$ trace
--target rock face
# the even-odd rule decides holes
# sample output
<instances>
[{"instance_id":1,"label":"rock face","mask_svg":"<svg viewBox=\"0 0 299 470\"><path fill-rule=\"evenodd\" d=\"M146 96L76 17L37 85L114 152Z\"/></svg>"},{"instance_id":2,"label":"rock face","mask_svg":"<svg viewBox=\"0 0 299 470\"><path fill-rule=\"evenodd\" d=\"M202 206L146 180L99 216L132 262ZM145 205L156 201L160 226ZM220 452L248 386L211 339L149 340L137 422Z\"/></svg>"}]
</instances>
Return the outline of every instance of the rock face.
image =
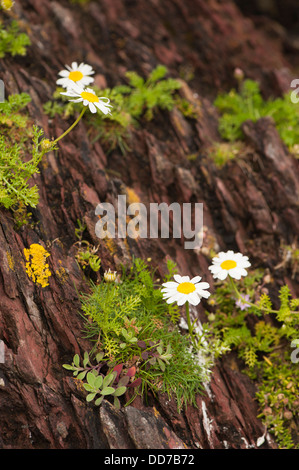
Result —
<instances>
[{"instance_id":1,"label":"rock face","mask_svg":"<svg viewBox=\"0 0 299 470\"><path fill-rule=\"evenodd\" d=\"M184 2L177 0L150 0L146 2L119 0L101 0L82 6L66 1L29 0L25 2L15 1L15 13L28 31L32 44L24 58L7 58L0 60L0 71L8 94L23 91L31 95L30 115L48 136L58 136L68 125L58 116L49 121L41 106L52 97L58 72L66 63L86 61L97 71L96 82L101 86L113 86L124 81L125 72L132 69L145 76L159 63L166 64L172 77L186 76L190 69L194 77L188 85L184 82L180 93L191 101L199 112L197 121L186 120L178 110L167 113L157 113L153 121L133 132L130 152L123 156L117 149L108 156L100 141L91 146L87 126L82 121L71 134L60 142L57 155L47 154L35 181L40 191L40 203L33 212L34 228L26 226L16 231L10 211L0 209L0 338L4 344L5 362L0 365L0 448L98 448L103 449L182 448L256 448L257 439L265 432L259 419L253 383L233 366L233 358L228 357L215 365L211 382L203 395L197 398L197 406L178 414L174 403L164 396L151 397L147 405L136 399L132 405L118 412L106 402L100 409L88 405L61 365L91 346L82 336L77 291L86 291L88 286L74 257L76 219L85 220L91 242L98 244L94 229L97 219L93 211L99 201L115 202L117 195L129 188L144 202L204 202L204 223L220 248L245 251L258 266L272 267L279 263L279 242L292 243L299 229L299 165L282 143L272 122L267 119L244 123L243 130L250 148L246 160L229 162L221 171L203 155L211 142L219 139L217 131L217 114L211 103L217 92L234 85L233 73L234 67L242 67L248 77L260 80L262 88L273 94L286 91L291 80L291 67L282 56L279 40L273 41L242 14L231 1L196 0ZM180 240L140 240L123 243L116 239L111 245L101 243L99 255L104 268L117 268L119 262L130 261L132 255L151 258L162 274L168 255L178 263L179 272L197 275L200 271L212 285L207 259L201 251L185 250ZM38 242L51 251L49 287L43 289L30 281L25 271L23 249ZM293 293L299 294L295 279L285 278ZM276 444L267 436L263 448L275 448ZM187 160L186 156L196 153L196 161Z\"/></svg>"}]
</instances>

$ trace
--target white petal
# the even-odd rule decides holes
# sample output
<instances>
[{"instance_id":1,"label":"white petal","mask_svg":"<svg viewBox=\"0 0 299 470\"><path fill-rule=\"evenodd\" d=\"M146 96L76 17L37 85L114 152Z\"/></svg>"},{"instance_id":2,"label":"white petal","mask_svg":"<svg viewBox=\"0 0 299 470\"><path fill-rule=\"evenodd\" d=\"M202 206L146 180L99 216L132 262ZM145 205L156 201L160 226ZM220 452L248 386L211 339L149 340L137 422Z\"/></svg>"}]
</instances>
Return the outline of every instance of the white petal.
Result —
<instances>
[{"instance_id":1,"label":"white petal","mask_svg":"<svg viewBox=\"0 0 299 470\"><path fill-rule=\"evenodd\" d=\"M199 283L195 286L197 291L197 289L203 290L201 289L209 289L210 287L209 283L205 282L201 282Z\"/></svg>"},{"instance_id":2,"label":"white petal","mask_svg":"<svg viewBox=\"0 0 299 470\"><path fill-rule=\"evenodd\" d=\"M196 276L190 280L190 282L195 284L195 283L199 282L202 278L200 276Z\"/></svg>"},{"instance_id":3,"label":"white petal","mask_svg":"<svg viewBox=\"0 0 299 470\"><path fill-rule=\"evenodd\" d=\"M188 300L188 296L187 296L183 294L181 294L177 302L177 305L180 306L181 306Z\"/></svg>"},{"instance_id":4,"label":"white petal","mask_svg":"<svg viewBox=\"0 0 299 470\"><path fill-rule=\"evenodd\" d=\"M59 72L58 75L62 77L67 78L69 75L69 71L67 70L63 70Z\"/></svg>"},{"instance_id":5,"label":"white petal","mask_svg":"<svg viewBox=\"0 0 299 470\"><path fill-rule=\"evenodd\" d=\"M95 80L91 77L84 76L82 79L77 82L79 85L86 86L91 84L91 83Z\"/></svg>"},{"instance_id":6,"label":"white petal","mask_svg":"<svg viewBox=\"0 0 299 470\"><path fill-rule=\"evenodd\" d=\"M241 278L241 274L239 269L238 268L234 268L234 269L229 270L228 275L229 273L229 276L237 280L240 280Z\"/></svg>"},{"instance_id":7,"label":"white petal","mask_svg":"<svg viewBox=\"0 0 299 470\"><path fill-rule=\"evenodd\" d=\"M167 288L171 287L175 288L173 287L177 288L178 284L178 283L173 281L169 281L164 283L163 282L162 286Z\"/></svg>"},{"instance_id":8,"label":"white petal","mask_svg":"<svg viewBox=\"0 0 299 470\"><path fill-rule=\"evenodd\" d=\"M161 290L162 293L176 292L177 290L177 288L164 288L162 289Z\"/></svg>"},{"instance_id":9,"label":"white petal","mask_svg":"<svg viewBox=\"0 0 299 470\"><path fill-rule=\"evenodd\" d=\"M73 70L77 70L78 69L78 65L77 62L72 62L71 66Z\"/></svg>"},{"instance_id":10,"label":"white petal","mask_svg":"<svg viewBox=\"0 0 299 470\"><path fill-rule=\"evenodd\" d=\"M97 112L97 110L94 104L95 103L90 102L89 104L89 108L91 112L92 114L93 112L93 114Z\"/></svg>"},{"instance_id":11,"label":"white petal","mask_svg":"<svg viewBox=\"0 0 299 470\"><path fill-rule=\"evenodd\" d=\"M220 271L216 274L216 276L217 278L221 280L227 279L226 278L228 274L228 271L226 270L222 270Z\"/></svg>"},{"instance_id":12,"label":"white petal","mask_svg":"<svg viewBox=\"0 0 299 470\"><path fill-rule=\"evenodd\" d=\"M180 296L179 292L178 294L177 292L176 294L171 296L170 298L169 296L169 303L177 302Z\"/></svg>"},{"instance_id":13,"label":"white petal","mask_svg":"<svg viewBox=\"0 0 299 470\"><path fill-rule=\"evenodd\" d=\"M173 276L176 282L177 281L179 283L183 282L182 281L182 277L178 274L176 274Z\"/></svg>"},{"instance_id":14,"label":"white petal","mask_svg":"<svg viewBox=\"0 0 299 470\"><path fill-rule=\"evenodd\" d=\"M94 104L96 105L95 106L102 112L106 115L110 113L110 109L103 103L99 102Z\"/></svg>"},{"instance_id":15,"label":"white petal","mask_svg":"<svg viewBox=\"0 0 299 470\"><path fill-rule=\"evenodd\" d=\"M190 277L188 276L182 276L181 278L181 282L190 282Z\"/></svg>"},{"instance_id":16,"label":"white petal","mask_svg":"<svg viewBox=\"0 0 299 470\"><path fill-rule=\"evenodd\" d=\"M197 293L201 296L199 297L208 298L211 294L211 293L205 290L202 290Z\"/></svg>"},{"instance_id":17,"label":"white petal","mask_svg":"<svg viewBox=\"0 0 299 470\"><path fill-rule=\"evenodd\" d=\"M200 302L200 297L196 294L198 293L194 292L188 295L188 300L190 304L195 306L199 304Z\"/></svg>"},{"instance_id":18,"label":"white petal","mask_svg":"<svg viewBox=\"0 0 299 470\"><path fill-rule=\"evenodd\" d=\"M247 268L251 266L251 263L250 262L245 260L241 260L238 264L239 267L242 268Z\"/></svg>"}]
</instances>

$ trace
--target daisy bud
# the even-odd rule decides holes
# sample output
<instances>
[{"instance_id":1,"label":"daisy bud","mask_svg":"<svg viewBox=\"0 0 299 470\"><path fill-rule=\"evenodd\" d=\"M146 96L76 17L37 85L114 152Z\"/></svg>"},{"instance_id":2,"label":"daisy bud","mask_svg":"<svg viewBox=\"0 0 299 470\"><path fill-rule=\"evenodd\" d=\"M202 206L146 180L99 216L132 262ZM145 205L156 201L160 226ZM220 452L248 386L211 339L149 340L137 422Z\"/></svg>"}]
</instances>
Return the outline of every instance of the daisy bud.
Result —
<instances>
[{"instance_id":1,"label":"daisy bud","mask_svg":"<svg viewBox=\"0 0 299 470\"><path fill-rule=\"evenodd\" d=\"M43 139L40 144L41 146L42 151L45 152L49 151L52 147L53 144L52 143L49 139Z\"/></svg>"},{"instance_id":2,"label":"daisy bud","mask_svg":"<svg viewBox=\"0 0 299 470\"><path fill-rule=\"evenodd\" d=\"M109 283L115 282L116 280L117 271L112 272L109 267L109 270L107 271L105 271L104 276L104 280Z\"/></svg>"},{"instance_id":3,"label":"daisy bud","mask_svg":"<svg viewBox=\"0 0 299 470\"><path fill-rule=\"evenodd\" d=\"M12 0L1 0L1 5L4 10L9 10L13 7L14 3L14 1Z\"/></svg>"},{"instance_id":4,"label":"daisy bud","mask_svg":"<svg viewBox=\"0 0 299 470\"><path fill-rule=\"evenodd\" d=\"M243 70L239 68L235 68L234 73L234 78L238 80L238 81L242 81L244 78L244 74Z\"/></svg>"}]
</instances>

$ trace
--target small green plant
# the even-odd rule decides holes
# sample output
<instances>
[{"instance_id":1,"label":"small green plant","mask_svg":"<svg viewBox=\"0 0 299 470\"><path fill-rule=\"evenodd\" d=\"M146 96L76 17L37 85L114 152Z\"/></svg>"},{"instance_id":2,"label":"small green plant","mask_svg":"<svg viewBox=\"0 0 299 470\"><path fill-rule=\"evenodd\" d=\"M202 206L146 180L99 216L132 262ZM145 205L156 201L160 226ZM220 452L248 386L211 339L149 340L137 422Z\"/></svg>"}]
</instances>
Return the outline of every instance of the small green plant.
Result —
<instances>
[{"instance_id":1,"label":"small green plant","mask_svg":"<svg viewBox=\"0 0 299 470\"><path fill-rule=\"evenodd\" d=\"M17 21L13 20L6 28L2 22L0 22L0 58L4 58L7 53L13 56L19 55L23 56L26 55L28 45L29 47L31 43L30 39L26 33L20 32L19 26Z\"/></svg>"},{"instance_id":2,"label":"small green plant","mask_svg":"<svg viewBox=\"0 0 299 470\"><path fill-rule=\"evenodd\" d=\"M9 128L11 134L11 130L15 127L19 129L25 129L28 125L29 120L28 115L20 113L27 105L31 100L30 96L26 93L19 94L14 94L10 95L6 101L0 104L0 125Z\"/></svg>"},{"instance_id":3,"label":"small green plant","mask_svg":"<svg viewBox=\"0 0 299 470\"><path fill-rule=\"evenodd\" d=\"M75 235L78 240L75 244L77 248L77 253L75 256L80 266L84 271L88 266L93 272L98 272L101 266L101 260L97 254L98 248L90 244L87 240L83 240L83 234L86 229L86 225L78 219L77 220L78 227L75 230Z\"/></svg>"},{"instance_id":4,"label":"small green plant","mask_svg":"<svg viewBox=\"0 0 299 470\"><path fill-rule=\"evenodd\" d=\"M172 94L181 87L181 83L173 78L165 79L167 72L167 68L159 64L151 73L146 81L135 72L127 72L126 75L129 81L129 87L127 88L127 92L129 96L128 105L128 110L131 115L136 118L140 117L145 111L145 117L149 120L153 118L154 109L157 108L168 110L174 109L175 101ZM124 93L126 90L123 89Z\"/></svg>"},{"instance_id":5,"label":"small green plant","mask_svg":"<svg viewBox=\"0 0 299 470\"><path fill-rule=\"evenodd\" d=\"M78 262L81 266L84 271L88 266L95 272L99 271L99 270L101 266L101 260L97 254L95 253L98 251L98 247L92 246L91 246L89 242L85 240L81 241L80 242L80 247L79 245L78 251L76 255L76 258Z\"/></svg>"},{"instance_id":6,"label":"small green plant","mask_svg":"<svg viewBox=\"0 0 299 470\"><path fill-rule=\"evenodd\" d=\"M212 159L217 167L221 168L229 161L236 158L243 150L244 144L238 140L237 142L229 143L224 142L220 143L215 143L209 152L209 155Z\"/></svg>"},{"instance_id":7,"label":"small green plant","mask_svg":"<svg viewBox=\"0 0 299 470\"><path fill-rule=\"evenodd\" d=\"M256 121L262 117L269 116L273 118L280 136L287 146L292 147L298 142L299 134L299 110L291 101L289 93L283 97L265 101L262 97L258 83L249 79L240 84L240 93L233 89L229 93L221 94L217 97L214 103L221 113L219 121L219 130L222 137L227 140L233 142L244 138L241 126L247 120Z\"/></svg>"},{"instance_id":8,"label":"small green plant","mask_svg":"<svg viewBox=\"0 0 299 470\"><path fill-rule=\"evenodd\" d=\"M291 362L289 347L293 339L297 339L299 334L298 322L299 314L296 310L299 304L299 299L291 299L289 287L285 285L280 288L278 296L280 303L279 310L273 310L272 302L268 294L260 290L260 284L264 274L260 269L249 273L247 277L239 281L239 289L230 277L228 283L217 284L213 301L209 303L214 306L215 314L208 313L209 324L213 333L223 346L236 352L245 365L244 372L257 383L258 390L256 395L260 408L260 416L268 430L275 435L280 448L291 448L296 446L297 442L293 428L298 412L298 365ZM255 294L260 291L258 298ZM251 299L255 299L254 303Z\"/></svg>"},{"instance_id":9,"label":"small green plant","mask_svg":"<svg viewBox=\"0 0 299 470\"><path fill-rule=\"evenodd\" d=\"M170 110L175 106L180 106L181 111L189 117L194 117L194 111L191 105L185 100L175 98L174 94L181 86L180 82L171 78L166 79L167 68L159 64L150 74L149 77L145 80L135 72L127 72L128 85L120 85L110 89L99 90L97 87L93 87L96 94L106 98L113 102L113 114L107 114L97 113L89 117L89 123L93 126L95 131L92 136L93 143L100 138L107 143L109 152L119 147L124 154L130 149L128 142L130 138L131 129L138 126L138 122L143 116L148 120L152 119L157 109ZM57 113L65 119L74 114L79 108L76 103L69 102L60 94L63 89L57 88L53 95L54 100L44 104L44 112L53 118Z\"/></svg>"},{"instance_id":10,"label":"small green plant","mask_svg":"<svg viewBox=\"0 0 299 470\"><path fill-rule=\"evenodd\" d=\"M86 397L86 401L89 402L94 400L95 405L98 406L101 404L105 397L113 397L114 401L114 405L118 410L120 407L120 402L118 397L124 395L129 388L135 388L139 386L141 382L139 378L135 380L136 369L135 367L125 368L123 363L116 365L104 360L104 353L102 352L95 355L95 364L93 364L88 353L84 351L84 357L81 366L80 363L80 358L78 354L74 356L72 364L64 364L63 367L68 370L73 371L73 376L82 383L85 391L89 392ZM85 384L82 380L86 379Z\"/></svg>"},{"instance_id":11,"label":"small green plant","mask_svg":"<svg viewBox=\"0 0 299 470\"><path fill-rule=\"evenodd\" d=\"M197 393L201 393L203 388L202 382L206 378L207 372L204 365L197 362L193 355L189 335L183 334L178 325L179 313L177 306L167 304L163 299L163 295L154 280L154 274L145 262L140 259L134 259L133 264L130 268L123 266L121 276L118 282L103 282L96 285L91 283L91 294L82 294L81 298L83 315L85 322L86 337L91 339L95 344L89 355L101 353L102 360L117 366L127 364L136 368L136 375L135 380L139 380L138 393L146 396L148 391L166 393L177 401L178 410L190 403L195 404L195 397ZM164 280L169 280L175 271L175 265L169 261L168 265L169 271ZM203 353L207 351L207 347L203 343L202 348ZM90 392L95 394L95 389Z\"/></svg>"},{"instance_id":12,"label":"small green plant","mask_svg":"<svg viewBox=\"0 0 299 470\"><path fill-rule=\"evenodd\" d=\"M39 199L38 193L38 189L36 185L30 186L28 182L34 174L39 172L38 166L44 154L40 147L40 141L43 131L34 126L33 131L32 158L26 162L25 157L25 151L23 147L18 144L11 145L7 143L4 135L0 136L0 204L8 209L22 202L26 206L36 207Z\"/></svg>"},{"instance_id":13,"label":"small green plant","mask_svg":"<svg viewBox=\"0 0 299 470\"><path fill-rule=\"evenodd\" d=\"M258 417L262 419L265 425L276 438L280 448L287 449L299 446L296 426L296 422L298 418L299 404L299 390L298 386L299 380L299 371L298 364L294 364L290 363L288 352L281 354L277 352L273 352L268 359L259 363L256 369L256 376L260 384L259 389L256 395L261 411Z\"/></svg>"}]
</instances>

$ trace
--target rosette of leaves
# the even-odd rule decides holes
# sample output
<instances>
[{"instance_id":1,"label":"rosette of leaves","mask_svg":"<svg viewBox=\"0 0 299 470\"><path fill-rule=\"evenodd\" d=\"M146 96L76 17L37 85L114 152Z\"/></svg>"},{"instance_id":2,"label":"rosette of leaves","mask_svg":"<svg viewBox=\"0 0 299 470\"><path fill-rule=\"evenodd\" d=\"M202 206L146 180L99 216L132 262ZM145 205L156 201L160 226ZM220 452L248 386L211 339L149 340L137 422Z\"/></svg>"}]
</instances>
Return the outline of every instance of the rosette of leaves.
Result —
<instances>
[{"instance_id":1,"label":"rosette of leaves","mask_svg":"<svg viewBox=\"0 0 299 470\"><path fill-rule=\"evenodd\" d=\"M96 356L97 365L93 365L90 360L89 353L85 351L82 365L80 365L80 358L78 354L74 356L72 364L64 364L63 367L68 370L72 370L74 377L82 381L85 379L87 381L82 383L84 388L88 393L85 401L90 402L94 400L95 406L100 406L105 397L113 397L114 401L114 406L118 409L120 409L120 402L118 397L124 395L129 387L134 388L139 386L141 382L140 378L135 379L130 384L130 380L134 379L136 372L136 368L132 367L129 369L121 376L124 364L117 365L111 368L111 364L107 361L103 361L104 353L98 353ZM106 374L102 373L101 370L105 366L110 366Z\"/></svg>"}]
</instances>

